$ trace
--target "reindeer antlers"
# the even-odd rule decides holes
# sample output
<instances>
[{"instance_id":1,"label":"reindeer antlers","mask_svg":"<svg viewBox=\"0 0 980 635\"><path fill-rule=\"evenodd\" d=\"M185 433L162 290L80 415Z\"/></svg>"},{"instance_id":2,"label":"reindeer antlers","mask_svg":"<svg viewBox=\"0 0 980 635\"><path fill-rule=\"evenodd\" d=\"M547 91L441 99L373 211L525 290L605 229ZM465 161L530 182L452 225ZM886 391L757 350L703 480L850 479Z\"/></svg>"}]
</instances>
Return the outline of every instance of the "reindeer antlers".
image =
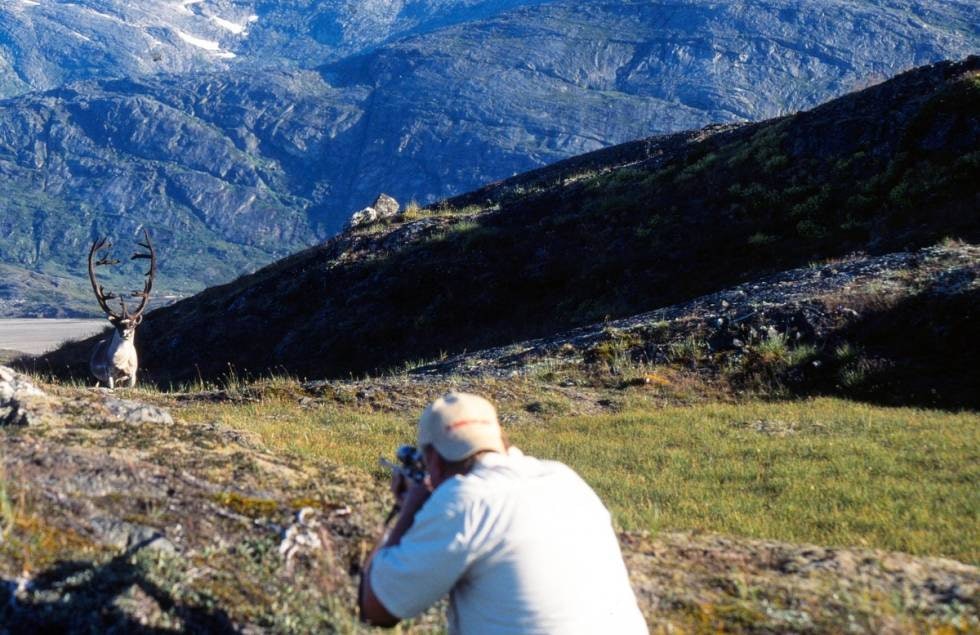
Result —
<instances>
[{"instance_id":1,"label":"reindeer antlers","mask_svg":"<svg viewBox=\"0 0 980 635\"><path fill-rule=\"evenodd\" d=\"M94 242L90 250L88 258L88 272L93 291L102 310L111 318L118 320L139 320L146 307L156 273L156 255L147 230L143 228L145 242L136 243L146 249L148 253L136 252L131 256L130 260L143 259L151 260L149 270L144 274L146 278L143 290L131 292L130 297L141 297L140 303L132 314L127 311L124 297L106 292L102 285L97 282L95 270L99 266L111 266L122 262L113 258L108 253L95 261L96 254L110 249L112 245L107 238L102 238ZM112 299L118 299L121 307L121 314L114 313L107 303Z\"/></svg>"},{"instance_id":2,"label":"reindeer antlers","mask_svg":"<svg viewBox=\"0 0 980 635\"><path fill-rule=\"evenodd\" d=\"M145 253L136 252L131 256L131 260L144 259L150 260L149 270L143 275L147 278L145 279L143 292L133 291L130 297L141 297L141 301L132 317L135 319L141 316L147 304L152 286L156 273L156 260L155 251L146 229L144 228L144 233L145 241L137 244L149 251Z\"/></svg>"}]
</instances>

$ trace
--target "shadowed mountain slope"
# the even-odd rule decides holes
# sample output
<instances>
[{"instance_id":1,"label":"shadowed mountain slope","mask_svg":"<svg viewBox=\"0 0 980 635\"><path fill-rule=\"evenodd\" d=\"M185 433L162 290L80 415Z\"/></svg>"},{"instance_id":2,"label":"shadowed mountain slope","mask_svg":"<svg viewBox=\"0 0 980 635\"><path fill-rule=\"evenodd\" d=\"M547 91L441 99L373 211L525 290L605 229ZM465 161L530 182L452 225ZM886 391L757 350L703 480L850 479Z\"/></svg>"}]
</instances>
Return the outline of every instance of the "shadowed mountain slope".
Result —
<instances>
[{"instance_id":1,"label":"shadowed mountain slope","mask_svg":"<svg viewBox=\"0 0 980 635\"><path fill-rule=\"evenodd\" d=\"M161 247L161 291L186 294L229 279L335 234L350 214L384 191L403 201L432 202L535 167L639 137L794 112L919 64L966 55L980 48L980 11L973 3L924 0L862 3L742 0L721 5L703 2L404 2L251 4L219 2L124 4L52 3L3 8L12 19L0 23L0 58L36 65L35 71L0 72L0 84L14 76L31 88L53 88L0 102L0 257L13 282L0 288L0 315L91 312L81 255L96 235L111 234L121 242L150 226ZM225 59L180 38L178 32L216 43L239 57ZM241 35L222 24L259 16ZM146 66L139 56L159 55L163 61ZM145 39L169 43L159 54ZM4 41L16 42L14 53L2 53ZM66 74L44 75L52 67Z\"/></svg>"},{"instance_id":2,"label":"shadowed mountain slope","mask_svg":"<svg viewBox=\"0 0 980 635\"><path fill-rule=\"evenodd\" d=\"M351 231L238 280L149 314L138 338L144 367L150 377L163 382L220 375L232 364L238 371L259 372L280 369L307 376L342 376L543 335L562 329L651 310L772 272L859 250L880 253L930 244L944 236L979 241L976 176L980 159L980 57L925 67L804 113L762 123L668 136L605 151L506 182L455 201L470 205L460 210L439 206L408 218ZM41 359L55 369L83 354L85 342Z\"/></svg>"}]
</instances>

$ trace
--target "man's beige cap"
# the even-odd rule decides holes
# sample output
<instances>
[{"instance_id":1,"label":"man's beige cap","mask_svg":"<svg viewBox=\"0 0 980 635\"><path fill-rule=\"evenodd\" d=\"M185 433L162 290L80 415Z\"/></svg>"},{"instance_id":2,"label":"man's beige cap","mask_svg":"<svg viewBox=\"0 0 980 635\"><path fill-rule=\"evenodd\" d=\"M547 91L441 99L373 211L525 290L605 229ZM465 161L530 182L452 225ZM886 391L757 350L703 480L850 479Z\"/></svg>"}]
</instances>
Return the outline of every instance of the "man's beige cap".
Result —
<instances>
[{"instance_id":1,"label":"man's beige cap","mask_svg":"<svg viewBox=\"0 0 980 635\"><path fill-rule=\"evenodd\" d=\"M462 460L480 451L489 450L504 453L505 449L495 407L483 397L466 393L448 393L434 402L424 411L419 420L418 443L421 448L431 444L443 458L449 461L457 461Z\"/></svg>"}]
</instances>

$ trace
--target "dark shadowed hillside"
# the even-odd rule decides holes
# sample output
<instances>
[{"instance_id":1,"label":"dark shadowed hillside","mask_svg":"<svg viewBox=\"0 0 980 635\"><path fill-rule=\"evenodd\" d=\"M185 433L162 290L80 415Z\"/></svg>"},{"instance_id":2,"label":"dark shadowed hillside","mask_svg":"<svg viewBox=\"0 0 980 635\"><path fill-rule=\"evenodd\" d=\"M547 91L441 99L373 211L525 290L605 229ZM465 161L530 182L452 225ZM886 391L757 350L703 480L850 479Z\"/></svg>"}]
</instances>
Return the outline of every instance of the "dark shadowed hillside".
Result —
<instances>
[{"instance_id":1,"label":"dark shadowed hillside","mask_svg":"<svg viewBox=\"0 0 980 635\"><path fill-rule=\"evenodd\" d=\"M139 236L143 225L153 229L162 249L160 290L184 296L229 280L336 234L350 215L384 191L404 202L430 203L556 161L638 138L722 123L757 121L802 110L919 65L963 57L980 49L980 10L973 2L941 0L808 0L666 1L414 0L353 2L149 1L136 4L110 0L17 2L0 5L0 97L0 157L0 266L7 267L0 290L0 316L73 314L97 311L87 296L83 252L98 235Z\"/></svg>"},{"instance_id":2,"label":"dark shadowed hillside","mask_svg":"<svg viewBox=\"0 0 980 635\"><path fill-rule=\"evenodd\" d=\"M979 240L977 174L980 167L980 57L925 67L801 114L762 123L655 138L583 157L490 187L442 205L349 232L246 277L149 314L137 341L148 377L164 382L220 375L231 365L239 372L259 373L281 368L308 377L344 376L553 333L560 329L641 313L769 273L860 250L882 253L931 244L944 237ZM53 368L83 357L89 345L82 342L40 360Z\"/></svg>"}]
</instances>

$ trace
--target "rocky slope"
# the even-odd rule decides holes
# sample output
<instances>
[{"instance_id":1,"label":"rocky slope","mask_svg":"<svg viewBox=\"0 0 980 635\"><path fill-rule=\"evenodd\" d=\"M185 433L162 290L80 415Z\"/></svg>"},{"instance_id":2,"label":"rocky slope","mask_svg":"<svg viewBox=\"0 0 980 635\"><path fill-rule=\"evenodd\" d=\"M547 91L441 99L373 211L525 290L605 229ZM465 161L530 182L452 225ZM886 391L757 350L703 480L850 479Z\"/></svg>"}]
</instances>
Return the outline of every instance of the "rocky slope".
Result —
<instances>
[{"instance_id":1,"label":"rocky slope","mask_svg":"<svg viewBox=\"0 0 980 635\"><path fill-rule=\"evenodd\" d=\"M279 368L307 377L343 375L553 334L563 329L632 315L689 299L770 273L859 250L883 253L928 245L944 237L977 241L975 175L980 132L977 120L980 58L926 67L805 113L764 123L653 139L603 152L507 182L456 201L470 206L460 210L436 208L357 229L244 278L147 315L138 341L147 377L166 382L221 375L229 366L256 374ZM64 368L85 358L89 344L83 342L41 359L42 367Z\"/></svg>"},{"instance_id":2,"label":"rocky slope","mask_svg":"<svg viewBox=\"0 0 980 635\"><path fill-rule=\"evenodd\" d=\"M79 254L95 234L112 233L121 240L150 225L164 248L160 289L183 294L222 281L335 233L350 214L384 191L403 201L429 202L567 157L651 134L793 112L915 65L978 50L978 10L971 2L836 2L832 7L791 0L725 3L521 2L250 3L13 3L0 8L0 84L11 94L34 91L0 103L0 193L3 203L0 255L18 283L0 292L0 312L15 314L90 311ZM217 50L202 49L199 41L216 42ZM226 22L248 27L237 34Z\"/></svg>"},{"instance_id":3,"label":"rocky slope","mask_svg":"<svg viewBox=\"0 0 980 635\"><path fill-rule=\"evenodd\" d=\"M59 396L45 394L25 379L0 366L0 433L2 440L3 529L0 544L0 633L67 632L129 633L149 627L197 632L241 632L238 628L263 626L273 631L311 632L343 620L336 614L352 602L353 583L347 569L360 561L365 543L373 538L379 499L370 482L360 484L341 470L292 464L269 454L233 431L206 424L186 425L158 407L86 391ZM309 538L284 542L292 512L310 506L305 522L293 531ZM288 621L321 610L307 631ZM277 606L281 623L262 623Z\"/></svg>"},{"instance_id":4,"label":"rocky slope","mask_svg":"<svg viewBox=\"0 0 980 635\"><path fill-rule=\"evenodd\" d=\"M0 366L0 572L0 633L66 632L71 633L192 632L303 633L333 630L360 632L351 613L359 565L380 530L384 509L384 486L356 471L274 454L250 436L191 416L171 415L167 409L189 400L241 398L215 394L155 395L153 406L99 391L59 387L41 390L27 378ZM747 633L796 632L923 632L938 628L976 628L980 569L953 561L867 549L830 548L706 534L628 532L619 537L638 601L652 629L698 633L738 630ZM304 389L293 397L309 409L362 387L344 381ZM408 393L420 402L439 387L397 380L369 382L374 393ZM407 625L406 632L438 632L443 621L439 607Z\"/></svg>"},{"instance_id":5,"label":"rocky slope","mask_svg":"<svg viewBox=\"0 0 980 635\"><path fill-rule=\"evenodd\" d=\"M972 351L980 344L980 248L970 244L950 243L917 251L871 256L859 254L762 278L658 310L501 347L465 353L416 367L411 374L512 377L546 375L556 382L565 377L574 384L584 366L597 375L610 371L623 385L656 383L659 376L642 370L681 364L711 381L724 381L736 389L782 389L799 394L839 394L891 405L919 404L927 407L980 408L980 378L973 369Z\"/></svg>"}]
</instances>

